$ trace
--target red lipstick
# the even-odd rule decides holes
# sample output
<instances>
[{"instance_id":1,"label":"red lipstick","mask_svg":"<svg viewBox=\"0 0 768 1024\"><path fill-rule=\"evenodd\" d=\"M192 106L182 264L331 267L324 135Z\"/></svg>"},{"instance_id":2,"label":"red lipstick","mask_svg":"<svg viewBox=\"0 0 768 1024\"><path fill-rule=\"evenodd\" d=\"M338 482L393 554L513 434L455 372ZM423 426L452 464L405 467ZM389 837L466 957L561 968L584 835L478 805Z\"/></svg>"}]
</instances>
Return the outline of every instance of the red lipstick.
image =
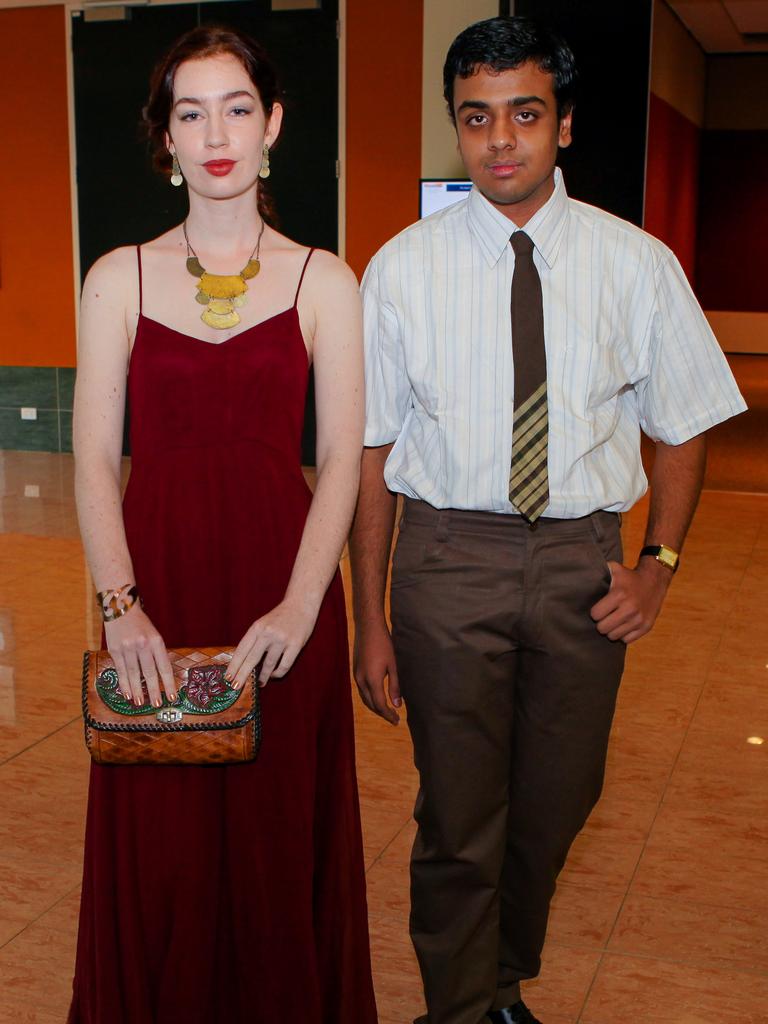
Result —
<instances>
[{"instance_id":1,"label":"red lipstick","mask_svg":"<svg viewBox=\"0 0 768 1024\"><path fill-rule=\"evenodd\" d=\"M212 160L207 162L203 165L209 174L216 176L224 176L230 173L236 162L232 160L219 159L221 160Z\"/></svg>"}]
</instances>

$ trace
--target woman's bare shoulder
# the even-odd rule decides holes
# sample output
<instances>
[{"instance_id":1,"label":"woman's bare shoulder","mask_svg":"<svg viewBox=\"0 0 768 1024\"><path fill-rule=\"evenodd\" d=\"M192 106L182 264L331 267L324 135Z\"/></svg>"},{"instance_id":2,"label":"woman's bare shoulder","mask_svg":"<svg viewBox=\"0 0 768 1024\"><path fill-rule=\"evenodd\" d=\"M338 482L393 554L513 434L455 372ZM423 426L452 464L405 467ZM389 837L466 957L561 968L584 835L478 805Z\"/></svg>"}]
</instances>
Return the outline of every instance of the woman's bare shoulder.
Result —
<instances>
[{"instance_id":1,"label":"woman's bare shoulder","mask_svg":"<svg viewBox=\"0 0 768 1024\"><path fill-rule=\"evenodd\" d=\"M171 251L175 252L183 243L182 225L177 225L160 235L145 242L141 246L142 255L145 251L151 254L162 254Z\"/></svg>"},{"instance_id":2,"label":"woman's bare shoulder","mask_svg":"<svg viewBox=\"0 0 768 1024\"><path fill-rule=\"evenodd\" d=\"M135 289L138 276L136 246L123 246L115 249L99 257L89 269L83 287L83 300L107 298L112 302L128 297Z\"/></svg>"},{"instance_id":3,"label":"woman's bare shoulder","mask_svg":"<svg viewBox=\"0 0 768 1024\"><path fill-rule=\"evenodd\" d=\"M270 227L266 240L266 246L262 247L262 252L270 250L274 253L290 259L292 264L306 265L306 273L303 286L312 290L316 287L322 288L358 288L357 279L347 264L332 252L319 248L312 249L291 239Z\"/></svg>"},{"instance_id":4,"label":"woman's bare shoulder","mask_svg":"<svg viewBox=\"0 0 768 1024\"><path fill-rule=\"evenodd\" d=\"M335 289L358 290L357 278L351 268L339 257L330 251L322 249L314 249L307 268L307 279L320 287L331 287Z\"/></svg>"},{"instance_id":5,"label":"woman's bare shoulder","mask_svg":"<svg viewBox=\"0 0 768 1024\"><path fill-rule=\"evenodd\" d=\"M112 277L127 273L130 268L135 275L137 264L137 246L122 246L108 252L99 257L92 265L87 276Z\"/></svg>"},{"instance_id":6,"label":"woman's bare shoulder","mask_svg":"<svg viewBox=\"0 0 768 1024\"><path fill-rule=\"evenodd\" d=\"M90 268L86 277L83 289L84 298L96 297L95 292L106 295L113 299L123 297L129 305L134 299L138 290L139 262L139 247L135 245L117 247L98 258ZM151 260L156 254L178 247L178 228L173 228L169 231L140 245L141 259L148 255Z\"/></svg>"},{"instance_id":7,"label":"woman's bare shoulder","mask_svg":"<svg viewBox=\"0 0 768 1024\"><path fill-rule=\"evenodd\" d=\"M306 253L308 248L285 235L269 224L265 223L265 229L261 244L261 248L265 251L270 249L275 252L297 254L302 252Z\"/></svg>"}]
</instances>

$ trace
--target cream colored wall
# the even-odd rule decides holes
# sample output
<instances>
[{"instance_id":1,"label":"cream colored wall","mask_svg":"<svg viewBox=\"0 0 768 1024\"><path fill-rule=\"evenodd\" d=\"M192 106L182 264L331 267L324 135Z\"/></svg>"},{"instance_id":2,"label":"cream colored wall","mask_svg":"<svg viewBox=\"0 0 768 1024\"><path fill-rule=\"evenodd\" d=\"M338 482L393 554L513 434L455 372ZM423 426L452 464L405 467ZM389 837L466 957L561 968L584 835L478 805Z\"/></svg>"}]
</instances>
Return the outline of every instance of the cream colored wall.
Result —
<instances>
[{"instance_id":1,"label":"cream colored wall","mask_svg":"<svg viewBox=\"0 0 768 1024\"><path fill-rule=\"evenodd\" d=\"M422 177L435 178L466 177L465 172L456 150L455 132L449 118L442 94L442 70L447 51L455 36L471 23L498 15L498 0L423 0L424 18L422 88L422 128L421 171Z\"/></svg>"},{"instance_id":2,"label":"cream colored wall","mask_svg":"<svg viewBox=\"0 0 768 1024\"><path fill-rule=\"evenodd\" d=\"M698 126L702 126L704 119L706 71L706 58L703 51L676 16L663 0L654 0L651 72L651 91Z\"/></svg>"},{"instance_id":3,"label":"cream colored wall","mask_svg":"<svg viewBox=\"0 0 768 1024\"><path fill-rule=\"evenodd\" d=\"M713 311L706 310L705 314L724 351L734 353L768 354L768 313L759 312Z\"/></svg>"}]
</instances>

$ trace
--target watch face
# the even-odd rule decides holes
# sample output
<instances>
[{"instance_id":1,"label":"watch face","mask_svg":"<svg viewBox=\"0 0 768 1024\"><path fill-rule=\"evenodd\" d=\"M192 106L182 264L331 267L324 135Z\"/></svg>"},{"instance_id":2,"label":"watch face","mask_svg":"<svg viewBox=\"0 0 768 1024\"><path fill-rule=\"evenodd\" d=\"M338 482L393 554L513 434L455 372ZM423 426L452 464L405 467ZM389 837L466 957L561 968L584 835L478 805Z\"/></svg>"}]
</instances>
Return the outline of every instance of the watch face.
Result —
<instances>
[{"instance_id":1,"label":"watch face","mask_svg":"<svg viewBox=\"0 0 768 1024\"><path fill-rule=\"evenodd\" d=\"M669 568L673 569L676 567L679 557L673 550L661 544L657 557L660 562Z\"/></svg>"}]
</instances>

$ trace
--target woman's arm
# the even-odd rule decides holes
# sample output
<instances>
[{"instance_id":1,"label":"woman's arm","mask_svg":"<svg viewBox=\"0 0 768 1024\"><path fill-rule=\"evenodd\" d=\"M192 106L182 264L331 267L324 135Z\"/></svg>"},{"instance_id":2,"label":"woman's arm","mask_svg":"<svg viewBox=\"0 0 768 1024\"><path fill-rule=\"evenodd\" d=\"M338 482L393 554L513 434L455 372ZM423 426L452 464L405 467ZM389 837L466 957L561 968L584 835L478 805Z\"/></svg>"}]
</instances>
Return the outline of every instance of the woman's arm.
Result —
<instances>
[{"instance_id":1,"label":"woman's arm","mask_svg":"<svg viewBox=\"0 0 768 1024\"><path fill-rule=\"evenodd\" d=\"M82 539L93 580L98 591L112 590L135 581L123 523L120 481L120 472L129 349L129 335L126 311L130 306L130 286L136 275L134 250L118 250L100 259L89 272L83 289L73 421L73 445L75 456L75 494ZM143 703L140 675L143 671L153 705L160 706L158 672L170 697L175 687L163 641L137 603L127 614L106 625L107 643L116 665L123 695L139 704Z\"/></svg>"},{"instance_id":2,"label":"woman's arm","mask_svg":"<svg viewBox=\"0 0 768 1024\"><path fill-rule=\"evenodd\" d=\"M317 423L317 484L286 594L281 604L253 624L238 647L229 669L238 686L242 686L253 666L264 660L258 678L263 685L271 676L282 677L288 672L313 630L323 597L335 572L348 535L358 491L364 420L364 395L361 304L356 279L348 267L328 252L316 252L312 257L302 293L301 307L314 310L313 353Z\"/></svg>"}]
</instances>

